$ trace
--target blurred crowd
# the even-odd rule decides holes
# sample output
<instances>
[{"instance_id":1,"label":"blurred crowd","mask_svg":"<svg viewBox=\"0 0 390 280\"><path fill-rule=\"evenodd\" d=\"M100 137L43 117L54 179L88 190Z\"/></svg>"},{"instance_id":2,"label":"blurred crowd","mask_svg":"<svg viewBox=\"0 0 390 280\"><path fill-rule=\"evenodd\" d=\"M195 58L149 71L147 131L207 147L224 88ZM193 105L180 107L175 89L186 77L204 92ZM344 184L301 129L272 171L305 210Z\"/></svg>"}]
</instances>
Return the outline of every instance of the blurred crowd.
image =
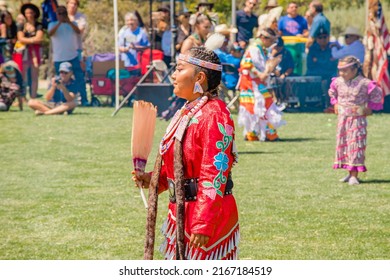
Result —
<instances>
[{"instance_id":1,"label":"blurred crowd","mask_svg":"<svg viewBox=\"0 0 390 280\"><path fill-rule=\"evenodd\" d=\"M238 71L243 54L250 44L265 36L262 31L270 28L276 35L271 44L265 51L269 57L279 57L280 61L274 68L272 74L283 79L295 75L321 76L327 88L332 77L337 76L337 60L350 55L355 55L363 64L365 51L362 41L363 36L356 27L350 26L343 32L341 41L331 37L331 24L324 13L321 1L312 0L303 15L299 15L300 5L292 0L285 6L279 6L277 0L269 0L260 16L255 13L259 0L246 0L236 13L236 21L233 26L220 22L213 3L204 0L200 0L193 11L189 11L185 7L174 15L173 26L171 20L172 14L169 5L162 5L152 15L152 32L146 28L143 20L137 11L126 13L124 18L125 24L120 30L118 35L120 55L126 69L133 75L141 75L142 64L149 63L141 56L148 50L152 50L153 59L161 58L168 67L175 64L176 56L196 46L202 46L211 34L218 33L224 36L226 41L222 47L216 51L224 65L223 78L224 85L229 89L235 89L239 75ZM86 89L85 58L83 54L83 42L88 24L86 16L78 11L80 0L67 0L65 6L58 5L57 0L45 0L40 8L29 2L22 5L15 16L7 10L6 1L0 1L1 11L1 35L0 42L1 48L0 63L7 63L9 69L13 68L18 78L13 90L6 90L26 101L41 96L37 93L39 70L42 63L42 42L46 33L50 39L50 49L49 62L54 66L56 78L50 83L51 87L58 87L54 80L61 81L60 64L66 62L71 64L71 79L76 84L75 105L88 106L90 103ZM5 79L12 79L14 74L2 66L0 75ZM66 99L61 91L57 88L60 101ZM298 62L295 51L301 55ZM4 108L9 108L9 100ZM297 46L291 48L291 42Z\"/></svg>"},{"instance_id":2,"label":"blurred crowd","mask_svg":"<svg viewBox=\"0 0 390 280\"><path fill-rule=\"evenodd\" d=\"M0 1L1 16L0 61L2 65L0 73L1 82L0 110L7 111L16 98L21 111L24 103L35 110L36 115L66 113L71 113L76 105L88 106L85 75L85 69L83 53L83 40L87 23L85 15L78 12L79 0L67 0L65 5L58 5L57 0L44 0L40 8L29 1L22 4L15 18L8 8L6 1ZM36 99L43 96L38 93L39 70L43 62L43 41L46 33L50 39L49 63L54 67L54 76L49 85L42 102Z\"/></svg>"},{"instance_id":3,"label":"blurred crowd","mask_svg":"<svg viewBox=\"0 0 390 280\"><path fill-rule=\"evenodd\" d=\"M219 22L218 15L214 10L214 4L207 1L200 1L192 13L186 10L175 16L175 34L174 51L172 47L171 13L169 5L161 6L153 15L154 38L148 38L148 31L140 26L141 18L135 13L128 13L125 18L126 26L122 28L119 37L122 58L126 66L132 69L141 63L139 52L153 44L152 49L162 51L165 62L168 66L175 62L172 51L176 54L187 52L191 47L202 46L210 35L214 33L219 33L226 37L226 44L217 51L222 63L239 68L241 58L249 45L263 36L261 31L268 28L273 30L277 37L266 51L269 57L281 56L280 64L275 67L273 75L283 78L295 75L321 76L324 82L324 88L328 87L332 78L337 76L337 64L338 60L349 55L355 55L363 64L364 60L365 48L362 41L363 37L359 30L353 26L347 27L339 40L331 36L331 24L324 13L321 1L317 0L311 1L303 16L298 13L300 7L298 2L291 1L285 7L279 6L277 0L269 0L262 14L258 15L254 12L259 4L259 0L246 0L242 8L237 11L235 27ZM228 73L225 85L232 89L238 78L238 72L234 73L234 69L225 67ZM299 57L297 62L297 52Z\"/></svg>"}]
</instances>

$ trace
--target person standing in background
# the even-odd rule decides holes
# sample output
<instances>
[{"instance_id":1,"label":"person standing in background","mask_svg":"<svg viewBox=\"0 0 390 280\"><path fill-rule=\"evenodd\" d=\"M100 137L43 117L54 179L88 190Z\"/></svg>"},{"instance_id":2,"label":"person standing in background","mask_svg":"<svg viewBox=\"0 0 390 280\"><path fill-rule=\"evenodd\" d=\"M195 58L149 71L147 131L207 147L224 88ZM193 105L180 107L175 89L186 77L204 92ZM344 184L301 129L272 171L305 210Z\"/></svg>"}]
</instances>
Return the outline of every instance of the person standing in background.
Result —
<instances>
[{"instance_id":1,"label":"person standing in background","mask_svg":"<svg viewBox=\"0 0 390 280\"><path fill-rule=\"evenodd\" d=\"M245 50L248 44L250 39L253 38L253 29L258 27L258 19L257 15L253 13L254 8L256 7L258 3L257 0L246 0L244 6L242 10L237 11L236 16L236 25L238 32L236 40L241 48Z\"/></svg>"},{"instance_id":2,"label":"person standing in background","mask_svg":"<svg viewBox=\"0 0 390 280\"><path fill-rule=\"evenodd\" d=\"M298 4L295 2L290 2L287 7L287 15L281 17L278 23L278 29L280 32L282 36L307 36L308 34L308 29L307 22L305 18L298 14Z\"/></svg>"},{"instance_id":3,"label":"person standing in background","mask_svg":"<svg viewBox=\"0 0 390 280\"><path fill-rule=\"evenodd\" d=\"M331 24L329 20L327 19L323 13L323 7L322 3L318 0L314 0L310 3L309 8L311 15L312 13L313 19L312 26L311 26L308 39L306 43L306 51L307 53L311 45L315 42L315 38L317 38L319 34L326 34L330 37L331 28Z\"/></svg>"},{"instance_id":4,"label":"person standing in background","mask_svg":"<svg viewBox=\"0 0 390 280\"><path fill-rule=\"evenodd\" d=\"M6 44L3 48L3 57L5 61L12 60L12 55L14 50L14 46L17 40L17 26L14 20L13 19L12 14L8 11L2 11L1 14L1 37L6 39Z\"/></svg>"},{"instance_id":5,"label":"person standing in background","mask_svg":"<svg viewBox=\"0 0 390 280\"><path fill-rule=\"evenodd\" d=\"M305 16L304 16L307 22L308 30L309 32L310 30L312 25L313 19L313 17L310 11L311 10L307 10L305 13Z\"/></svg>"},{"instance_id":6,"label":"person standing in background","mask_svg":"<svg viewBox=\"0 0 390 280\"><path fill-rule=\"evenodd\" d=\"M198 47L203 46L206 40L209 33L212 25L211 20L207 15L203 14L198 14L196 17L194 27L194 32L183 42L181 50L181 53L185 53L193 47Z\"/></svg>"},{"instance_id":7,"label":"person standing in background","mask_svg":"<svg viewBox=\"0 0 390 280\"><path fill-rule=\"evenodd\" d=\"M78 37L78 42L79 46L78 51L79 55L79 59L83 62L83 40L84 42L87 26L87 19L84 13L78 12L78 8L80 3L79 0L68 0L66 3L68 14L70 21L75 22L76 22L77 25L80 31L80 33ZM84 66L84 63L82 63L82 66Z\"/></svg>"},{"instance_id":8,"label":"person standing in background","mask_svg":"<svg viewBox=\"0 0 390 280\"><path fill-rule=\"evenodd\" d=\"M170 8L164 6L158 9L159 13L160 11L160 21L162 21L166 23L164 30L162 30L161 41L161 48L164 54L163 60L168 67L169 67L172 60L172 49L171 51L172 43L172 33L171 29L170 12Z\"/></svg>"},{"instance_id":9,"label":"person standing in background","mask_svg":"<svg viewBox=\"0 0 390 280\"><path fill-rule=\"evenodd\" d=\"M263 29L270 28L271 21L270 23L268 15L273 9L279 8L277 0L269 0L265 8L264 9L264 13L261 14L258 18L258 27L256 35L256 37L260 37L261 32ZM280 15L281 13L283 11L280 11ZM284 9L281 7L280 7L280 8Z\"/></svg>"},{"instance_id":10,"label":"person standing in background","mask_svg":"<svg viewBox=\"0 0 390 280\"><path fill-rule=\"evenodd\" d=\"M17 26L17 38L18 42L25 46L23 63L23 67L24 81L27 81L27 77L30 75L31 79L29 83L30 95L31 98L37 98L39 71L39 67L41 63L41 46L43 39L43 25L37 20L40 16L40 12L39 8L35 5L31 3L27 3L22 6L20 11L22 15L23 14L26 20L24 24Z\"/></svg>"},{"instance_id":11,"label":"person standing in background","mask_svg":"<svg viewBox=\"0 0 390 280\"><path fill-rule=\"evenodd\" d=\"M183 13L179 15L178 20L177 38L176 43L176 49L177 53L180 53L181 51L182 44L187 37L191 35L191 31L192 31L190 23L189 25L190 16L191 16L189 12L183 12Z\"/></svg>"},{"instance_id":12,"label":"person standing in background","mask_svg":"<svg viewBox=\"0 0 390 280\"><path fill-rule=\"evenodd\" d=\"M54 64L56 72L56 75L59 75L59 67L62 62L70 62L72 66L72 71L75 77L76 82L81 99L82 106L87 106L89 105L86 92L85 76L81 67L78 50L79 46L78 36L80 35L80 31L76 23L71 21L70 20L65 6L58 6L57 11L57 21L50 22L48 28L48 34L51 40Z\"/></svg>"}]
</instances>

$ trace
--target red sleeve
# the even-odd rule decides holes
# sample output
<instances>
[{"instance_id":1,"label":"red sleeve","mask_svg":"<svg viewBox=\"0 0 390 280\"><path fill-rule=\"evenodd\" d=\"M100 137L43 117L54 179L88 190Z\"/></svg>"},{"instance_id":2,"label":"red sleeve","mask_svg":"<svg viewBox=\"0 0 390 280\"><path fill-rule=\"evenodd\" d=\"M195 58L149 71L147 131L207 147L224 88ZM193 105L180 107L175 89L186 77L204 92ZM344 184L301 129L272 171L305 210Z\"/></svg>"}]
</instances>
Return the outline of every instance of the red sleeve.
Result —
<instances>
[{"instance_id":1,"label":"red sleeve","mask_svg":"<svg viewBox=\"0 0 390 280\"><path fill-rule=\"evenodd\" d=\"M166 168L163 160L162 164L159 178L158 187L158 192L159 194L168 189L168 183L167 179Z\"/></svg>"},{"instance_id":2,"label":"red sleeve","mask_svg":"<svg viewBox=\"0 0 390 280\"><path fill-rule=\"evenodd\" d=\"M222 208L223 198L228 175L232 167L234 159L232 153L234 134L234 124L230 117L230 113L226 110L218 113L214 112L204 117L199 132L199 143L201 143L202 154L200 158L201 162L198 189L198 194L194 211L193 220L191 227L191 232L211 236L214 234L215 227Z\"/></svg>"}]
</instances>

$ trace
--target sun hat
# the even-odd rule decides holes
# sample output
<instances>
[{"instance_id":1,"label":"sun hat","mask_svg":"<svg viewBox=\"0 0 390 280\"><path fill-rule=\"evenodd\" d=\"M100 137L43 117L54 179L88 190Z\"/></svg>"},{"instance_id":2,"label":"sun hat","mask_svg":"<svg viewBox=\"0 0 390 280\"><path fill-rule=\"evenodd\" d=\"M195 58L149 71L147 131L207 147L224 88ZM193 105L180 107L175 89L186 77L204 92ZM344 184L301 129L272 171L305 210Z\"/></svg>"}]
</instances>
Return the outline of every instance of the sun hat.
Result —
<instances>
[{"instance_id":1,"label":"sun hat","mask_svg":"<svg viewBox=\"0 0 390 280\"><path fill-rule=\"evenodd\" d=\"M269 0L266 7L264 8L270 8L277 7L278 5L278 4L277 0Z\"/></svg>"},{"instance_id":2,"label":"sun hat","mask_svg":"<svg viewBox=\"0 0 390 280\"><path fill-rule=\"evenodd\" d=\"M358 28L352 26L348 26L344 32L343 31L342 35L354 35L359 37L363 37L360 32Z\"/></svg>"},{"instance_id":3,"label":"sun hat","mask_svg":"<svg viewBox=\"0 0 390 280\"><path fill-rule=\"evenodd\" d=\"M277 22L280 18L283 11L283 7L277 6L279 7L272 8L268 13L265 19L264 23L266 28L271 26L272 24L276 19Z\"/></svg>"},{"instance_id":4,"label":"sun hat","mask_svg":"<svg viewBox=\"0 0 390 280\"><path fill-rule=\"evenodd\" d=\"M227 35L231 33L237 33L238 31L238 29L234 27L230 28L226 25L228 24L220 24L216 26L215 25L214 32L219 33L225 35Z\"/></svg>"},{"instance_id":5,"label":"sun hat","mask_svg":"<svg viewBox=\"0 0 390 280\"><path fill-rule=\"evenodd\" d=\"M211 9L213 8L214 4L212 3L208 3L208 1L204 0L200 0L197 6L196 5L196 9L199 9L199 7L206 6L207 6Z\"/></svg>"},{"instance_id":6,"label":"sun hat","mask_svg":"<svg viewBox=\"0 0 390 280\"><path fill-rule=\"evenodd\" d=\"M71 63L67 62L62 62L59 67L59 72L63 71L68 73L72 71L72 67Z\"/></svg>"},{"instance_id":7,"label":"sun hat","mask_svg":"<svg viewBox=\"0 0 390 280\"><path fill-rule=\"evenodd\" d=\"M21 14L23 14L25 17L25 13L26 9L30 9L34 11L35 15L35 17L36 19L40 17L40 12L39 8L35 5L31 3L26 3L22 5L20 10Z\"/></svg>"},{"instance_id":8,"label":"sun hat","mask_svg":"<svg viewBox=\"0 0 390 280\"><path fill-rule=\"evenodd\" d=\"M162 12L170 13L170 7L168 5L164 5L160 7L160 9L159 7L157 11Z\"/></svg>"},{"instance_id":9,"label":"sun hat","mask_svg":"<svg viewBox=\"0 0 390 280\"><path fill-rule=\"evenodd\" d=\"M16 69L19 73L20 71L18 64L15 61L11 60L10 60L6 62L5 62L1 65L2 69L10 69L11 66L13 68Z\"/></svg>"}]
</instances>

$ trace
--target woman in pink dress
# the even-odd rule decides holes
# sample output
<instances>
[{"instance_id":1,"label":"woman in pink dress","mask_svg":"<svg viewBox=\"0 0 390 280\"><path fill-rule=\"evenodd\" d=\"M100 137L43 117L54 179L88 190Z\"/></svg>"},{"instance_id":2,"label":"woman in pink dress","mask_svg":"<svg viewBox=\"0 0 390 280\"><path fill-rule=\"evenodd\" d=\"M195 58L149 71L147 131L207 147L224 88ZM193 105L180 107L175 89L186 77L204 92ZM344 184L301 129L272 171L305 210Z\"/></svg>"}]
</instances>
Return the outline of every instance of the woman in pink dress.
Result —
<instances>
[{"instance_id":1,"label":"woman in pink dress","mask_svg":"<svg viewBox=\"0 0 390 280\"><path fill-rule=\"evenodd\" d=\"M368 79L363 76L360 62L355 56L347 56L339 61L338 68L340 77L334 78L330 86L329 93L332 105L334 105L335 111L338 117L336 155L333 168L338 169L338 168L347 169L350 173L339 181L344 182L348 182L350 186L359 184L358 173L366 171L365 160L365 156L367 132L367 122L366 117L372 114L372 110L380 110L383 108L382 99L382 91L374 82Z\"/></svg>"}]
</instances>

